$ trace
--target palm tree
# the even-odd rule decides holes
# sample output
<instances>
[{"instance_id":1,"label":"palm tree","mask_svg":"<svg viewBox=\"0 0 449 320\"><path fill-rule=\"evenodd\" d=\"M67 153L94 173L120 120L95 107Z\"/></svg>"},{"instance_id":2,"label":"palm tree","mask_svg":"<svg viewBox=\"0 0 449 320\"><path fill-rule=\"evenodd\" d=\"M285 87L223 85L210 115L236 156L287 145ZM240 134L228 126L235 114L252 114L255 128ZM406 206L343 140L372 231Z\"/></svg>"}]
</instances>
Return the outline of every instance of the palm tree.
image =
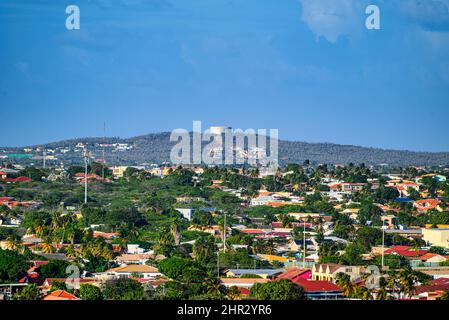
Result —
<instances>
[{"instance_id":1,"label":"palm tree","mask_svg":"<svg viewBox=\"0 0 449 320\"><path fill-rule=\"evenodd\" d=\"M365 287L361 287L362 289L362 300L372 300L373 298L373 297L369 289Z\"/></svg>"},{"instance_id":2,"label":"palm tree","mask_svg":"<svg viewBox=\"0 0 449 320\"><path fill-rule=\"evenodd\" d=\"M41 244L42 250L45 253L52 253L54 250L53 242L51 238L52 237L47 237L43 240L45 241Z\"/></svg>"},{"instance_id":3,"label":"palm tree","mask_svg":"<svg viewBox=\"0 0 449 320\"><path fill-rule=\"evenodd\" d=\"M377 291L377 300L386 300L387 298L388 293L387 292L387 287L388 283L384 277L380 277L379 280L379 287Z\"/></svg>"},{"instance_id":4,"label":"palm tree","mask_svg":"<svg viewBox=\"0 0 449 320\"><path fill-rule=\"evenodd\" d=\"M437 299L440 300L449 300L449 291L445 291L441 297Z\"/></svg>"},{"instance_id":5,"label":"palm tree","mask_svg":"<svg viewBox=\"0 0 449 320\"><path fill-rule=\"evenodd\" d=\"M211 275L209 275L203 280L203 285L206 290L207 294L209 294L217 296L222 296L225 292L226 291L224 286L222 285L218 279Z\"/></svg>"},{"instance_id":6,"label":"palm tree","mask_svg":"<svg viewBox=\"0 0 449 320\"><path fill-rule=\"evenodd\" d=\"M415 291L415 284L418 280L412 269L409 267L405 267L399 274L400 286L402 287L402 291L406 294L407 297L411 297L412 295Z\"/></svg>"},{"instance_id":7,"label":"palm tree","mask_svg":"<svg viewBox=\"0 0 449 320\"><path fill-rule=\"evenodd\" d=\"M192 249L195 260L204 262L204 261L208 260L212 257L214 257L214 254L216 247L214 238L212 236L208 236L206 237L201 237L196 240L194 244Z\"/></svg>"},{"instance_id":8,"label":"palm tree","mask_svg":"<svg viewBox=\"0 0 449 320\"><path fill-rule=\"evenodd\" d=\"M240 297L240 293L237 287L235 286L233 286L229 288L227 292L227 296L228 300L238 300Z\"/></svg>"},{"instance_id":9,"label":"palm tree","mask_svg":"<svg viewBox=\"0 0 449 320\"><path fill-rule=\"evenodd\" d=\"M343 294L347 297L349 298L350 297L353 295L355 290L353 286L349 275L341 272L336 275L336 282L339 287L343 290Z\"/></svg>"},{"instance_id":10,"label":"palm tree","mask_svg":"<svg viewBox=\"0 0 449 320\"><path fill-rule=\"evenodd\" d=\"M399 280L396 272L392 271L391 270L388 274L387 289L390 289L392 292L393 297L395 297L396 290L398 287L398 293L400 296L401 290L401 289L398 285Z\"/></svg>"},{"instance_id":11,"label":"palm tree","mask_svg":"<svg viewBox=\"0 0 449 320\"><path fill-rule=\"evenodd\" d=\"M6 240L6 245L8 249L13 250L18 250L22 248L22 242L20 238L16 236L8 236Z\"/></svg>"},{"instance_id":12,"label":"palm tree","mask_svg":"<svg viewBox=\"0 0 449 320\"><path fill-rule=\"evenodd\" d=\"M179 226L178 219L175 219L172 224L171 227L171 233L172 235L176 246L179 246L181 239L181 235L179 230Z\"/></svg>"},{"instance_id":13,"label":"palm tree","mask_svg":"<svg viewBox=\"0 0 449 320\"><path fill-rule=\"evenodd\" d=\"M72 245L70 245L65 249L65 253L67 257L72 258L76 257L78 254L77 250L75 249L74 245L70 244Z\"/></svg>"},{"instance_id":14,"label":"palm tree","mask_svg":"<svg viewBox=\"0 0 449 320\"><path fill-rule=\"evenodd\" d=\"M31 231L39 238L43 236L45 229L43 225L41 224L36 224L32 229Z\"/></svg>"},{"instance_id":15,"label":"palm tree","mask_svg":"<svg viewBox=\"0 0 449 320\"><path fill-rule=\"evenodd\" d=\"M66 214L68 215L60 216L60 225L63 231L61 241L60 243L63 244L64 242L67 229L67 227L72 225L75 221L75 219L73 215L72 215Z\"/></svg>"}]
</instances>

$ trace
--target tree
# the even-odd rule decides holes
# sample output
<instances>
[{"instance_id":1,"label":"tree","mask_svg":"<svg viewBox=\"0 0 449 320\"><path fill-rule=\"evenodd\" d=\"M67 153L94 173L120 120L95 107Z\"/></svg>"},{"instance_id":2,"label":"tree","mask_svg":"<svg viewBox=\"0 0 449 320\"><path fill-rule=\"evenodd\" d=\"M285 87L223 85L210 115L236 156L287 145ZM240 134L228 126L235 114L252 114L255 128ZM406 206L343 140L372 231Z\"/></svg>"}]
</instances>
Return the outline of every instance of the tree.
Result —
<instances>
[{"instance_id":1,"label":"tree","mask_svg":"<svg viewBox=\"0 0 449 320\"><path fill-rule=\"evenodd\" d=\"M340 272L336 276L336 282L339 287L343 289L343 293L346 297L350 297L352 296L354 292L354 288L352 284L350 276L348 274Z\"/></svg>"},{"instance_id":2,"label":"tree","mask_svg":"<svg viewBox=\"0 0 449 320\"><path fill-rule=\"evenodd\" d=\"M252 243L252 249L254 254L274 254L275 248L274 249L274 244L272 240L268 240L258 239Z\"/></svg>"},{"instance_id":3,"label":"tree","mask_svg":"<svg viewBox=\"0 0 449 320\"><path fill-rule=\"evenodd\" d=\"M14 299L19 300L40 300L42 299L42 295L37 285L33 283L34 284L29 284L18 294L14 297Z\"/></svg>"},{"instance_id":4,"label":"tree","mask_svg":"<svg viewBox=\"0 0 449 320\"><path fill-rule=\"evenodd\" d=\"M380 225L382 224L380 218L382 212L380 208L369 201L363 201L361 205L358 215L358 219L360 223L361 224L365 224L368 222L366 221L370 221L375 225Z\"/></svg>"},{"instance_id":5,"label":"tree","mask_svg":"<svg viewBox=\"0 0 449 320\"><path fill-rule=\"evenodd\" d=\"M67 291L68 291L68 289L65 282L61 281L53 281L52 284L50 291L62 290Z\"/></svg>"},{"instance_id":6,"label":"tree","mask_svg":"<svg viewBox=\"0 0 449 320\"><path fill-rule=\"evenodd\" d=\"M351 243L346 246L345 252L340 258L340 263L352 266L362 265L363 261L362 257L363 249L358 244L354 243Z\"/></svg>"},{"instance_id":7,"label":"tree","mask_svg":"<svg viewBox=\"0 0 449 320\"><path fill-rule=\"evenodd\" d=\"M39 271L40 269L40 273L43 278L63 278L67 277L66 269L70 264L69 262L62 260L50 260L47 264L40 266Z\"/></svg>"},{"instance_id":8,"label":"tree","mask_svg":"<svg viewBox=\"0 0 449 320\"><path fill-rule=\"evenodd\" d=\"M237 268L235 267L244 268L253 268L256 266L266 266L269 264L263 261L254 259L253 257L249 255L248 251L241 249L236 250L231 250L224 252L220 252L219 257L220 263L220 267L225 268Z\"/></svg>"},{"instance_id":9,"label":"tree","mask_svg":"<svg viewBox=\"0 0 449 320\"><path fill-rule=\"evenodd\" d=\"M203 264L207 264L214 260L215 256L216 245L215 244L215 239L210 235L206 236L203 236L197 239L194 244L192 250L193 248L193 257L194 255L196 261Z\"/></svg>"},{"instance_id":10,"label":"tree","mask_svg":"<svg viewBox=\"0 0 449 320\"><path fill-rule=\"evenodd\" d=\"M339 258L338 251L342 248L338 247L341 246L336 242L335 242L328 241L321 243L318 250L319 262L322 263L337 263Z\"/></svg>"},{"instance_id":11,"label":"tree","mask_svg":"<svg viewBox=\"0 0 449 320\"><path fill-rule=\"evenodd\" d=\"M449 300L449 291L445 291L441 297L437 299L440 300Z\"/></svg>"},{"instance_id":12,"label":"tree","mask_svg":"<svg viewBox=\"0 0 449 320\"><path fill-rule=\"evenodd\" d=\"M449 250L443 247L433 246L429 249L430 254L431 253L433 253L441 255L447 255L449 252Z\"/></svg>"},{"instance_id":13,"label":"tree","mask_svg":"<svg viewBox=\"0 0 449 320\"><path fill-rule=\"evenodd\" d=\"M24 176L29 178L33 180L34 181L41 181L44 176L46 175L44 171L40 169L33 167L28 167L23 170L22 170L17 174L20 176Z\"/></svg>"},{"instance_id":14,"label":"tree","mask_svg":"<svg viewBox=\"0 0 449 320\"><path fill-rule=\"evenodd\" d=\"M191 260L178 257L171 257L161 261L159 264L159 269L161 273L172 279L177 280L183 282L200 282L204 278L205 274L200 265Z\"/></svg>"},{"instance_id":15,"label":"tree","mask_svg":"<svg viewBox=\"0 0 449 320\"><path fill-rule=\"evenodd\" d=\"M186 299L188 298L188 294L187 289L185 285L179 282L175 281L169 281L162 284L157 287L154 295L154 299L159 300L179 300Z\"/></svg>"},{"instance_id":16,"label":"tree","mask_svg":"<svg viewBox=\"0 0 449 320\"><path fill-rule=\"evenodd\" d=\"M7 283L12 282L16 282L27 274L27 271L29 267L29 264L24 256L15 251L9 250L4 250L0 249L0 282Z\"/></svg>"},{"instance_id":17,"label":"tree","mask_svg":"<svg viewBox=\"0 0 449 320\"><path fill-rule=\"evenodd\" d=\"M366 226L365 226L356 231L356 236L357 242L363 249L363 250L367 252L370 251L372 246L378 245L382 243L382 231L379 229Z\"/></svg>"},{"instance_id":18,"label":"tree","mask_svg":"<svg viewBox=\"0 0 449 320\"><path fill-rule=\"evenodd\" d=\"M384 265L392 269L398 269L407 266L409 264L407 259L399 255L390 254L386 254L385 256L384 254ZM379 266L381 265L382 261L382 257L379 255L375 257L375 264Z\"/></svg>"},{"instance_id":19,"label":"tree","mask_svg":"<svg viewBox=\"0 0 449 320\"><path fill-rule=\"evenodd\" d=\"M259 300L305 300L304 289L300 286L287 279L282 279L282 280L265 283L256 283L251 289L251 295Z\"/></svg>"},{"instance_id":20,"label":"tree","mask_svg":"<svg viewBox=\"0 0 449 320\"><path fill-rule=\"evenodd\" d=\"M239 287L233 286L229 288L227 292L227 298L230 300L238 300L240 296L240 292L238 288Z\"/></svg>"},{"instance_id":21,"label":"tree","mask_svg":"<svg viewBox=\"0 0 449 320\"><path fill-rule=\"evenodd\" d=\"M96 300L94 301L102 300L103 298L101 290L96 286L89 284L80 284L79 294L82 300Z\"/></svg>"},{"instance_id":22,"label":"tree","mask_svg":"<svg viewBox=\"0 0 449 320\"><path fill-rule=\"evenodd\" d=\"M406 296L411 297L415 290L415 285L418 281L418 277L410 267L405 268L399 272L399 284L402 292L406 294Z\"/></svg>"},{"instance_id":23,"label":"tree","mask_svg":"<svg viewBox=\"0 0 449 320\"><path fill-rule=\"evenodd\" d=\"M119 278L119 279L107 281L105 287L104 292L104 298L112 300L144 300L144 290L140 283L132 279L128 278Z\"/></svg>"},{"instance_id":24,"label":"tree","mask_svg":"<svg viewBox=\"0 0 449 320\"><path fill-rule=\"evenodd\" d=\"M379 280L379 286L377 292L377 300L386 300L388 295L387 293L387 289L388 283L384 277L380 277Z\"/></svg>"}]
</instances>

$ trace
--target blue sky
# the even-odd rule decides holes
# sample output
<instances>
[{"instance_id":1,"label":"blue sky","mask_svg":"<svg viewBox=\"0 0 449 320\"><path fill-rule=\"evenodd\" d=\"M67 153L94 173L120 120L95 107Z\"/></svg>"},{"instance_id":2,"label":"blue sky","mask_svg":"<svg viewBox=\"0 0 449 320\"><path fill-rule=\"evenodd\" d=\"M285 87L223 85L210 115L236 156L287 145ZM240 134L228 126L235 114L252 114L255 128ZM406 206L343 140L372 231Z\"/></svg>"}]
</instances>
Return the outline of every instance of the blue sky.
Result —
<instances>
[{"instance_id":1,"label":"blue sky","mask_svg":"<svg viewBox=\"0 0 449 320\"><path fill-rule=\"evenodd\" d=\"M277 128L281 138L311 142L326 142L425 151L449 151L449 0L136 0L0 0L0 103L1 125L0 146L11 146L36 144L69 138L103 135L103 121L107 122L107 135L125 137L180 128L191 129L193 120L201 120L204 128L211 125L227 125L237 128ZM366 30L365 25L365 6L376 3L381 9L381 30ZM65 7L70 4L78 5L81 12L81 30L68 31L65 27Z\"/></svg>"}]
</instances>

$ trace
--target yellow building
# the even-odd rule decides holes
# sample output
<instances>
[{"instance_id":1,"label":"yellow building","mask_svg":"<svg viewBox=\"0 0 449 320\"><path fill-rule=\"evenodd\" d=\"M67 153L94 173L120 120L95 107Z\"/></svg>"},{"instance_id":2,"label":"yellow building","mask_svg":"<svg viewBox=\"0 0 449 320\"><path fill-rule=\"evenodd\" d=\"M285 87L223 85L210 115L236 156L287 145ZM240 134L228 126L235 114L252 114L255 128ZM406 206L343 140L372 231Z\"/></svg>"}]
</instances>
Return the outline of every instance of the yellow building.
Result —
<instances>
[{"instance_id":1,"label":"yellow building","mask_svg":"<svg viewBox=\"0 0 449 320\"><path fill-rule=\"evenodd\" d=\"M111 168L112 170L113 176L119 178L123 177L125 172L128 167L126 166L116 166Z\"/></svg>"},{"instance_id":2,"label":"yellow building","mask_svg":"<svg viewBox=\"0 0 449 320\"><path fill-rule=\"evenodd\" d=\"M440 229L434 228L430 228L428 229L422 229L423 240L424 240L431 246L437 246L442 247L449 248L449 228Z\"/></svg>"}]
</instances>

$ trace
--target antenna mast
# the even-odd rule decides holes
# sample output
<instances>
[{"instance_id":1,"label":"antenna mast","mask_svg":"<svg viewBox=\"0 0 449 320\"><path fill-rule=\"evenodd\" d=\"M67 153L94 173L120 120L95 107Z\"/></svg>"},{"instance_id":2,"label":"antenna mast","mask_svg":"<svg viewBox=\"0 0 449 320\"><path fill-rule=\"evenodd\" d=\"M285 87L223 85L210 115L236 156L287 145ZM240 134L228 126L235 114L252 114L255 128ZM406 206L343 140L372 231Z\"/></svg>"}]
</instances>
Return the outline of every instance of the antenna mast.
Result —
<instances>
[{"instance_id":1,"label":"antenna mast","mask_svg":"<svg viewBox=\"0 0 449 320\"><path fill-rule=\"evenodd\" d=\"M104 137L102 153L103 158L102 169L102 178L104 182L105 176L105 150L106 132L106 123L104 120L103 127L103 137Z\"/></svg>"},{"instance_id":2,"label":"antenna mast","mask_svg":"<svg viewBox=\"0 0 449 320\"><path fill-rule=\"evenodd\" d=\"M46 149L44 145L43 150L43 169L46 169Z\"/></svg>"},{"instance_id":3,"label":"antenna mast","mask_svg":"<svg viewBox=\"0 0 449 320\"><path fill-rule=\"evenodd\" d=\"M88 166L89 156L90 154L86 146L84 149L83 158L84 156L85 170L85 182L84 180L85 188L85 194L84 203L87 204L87 200L88 184Z\"/></svg>"}]
</instances>

